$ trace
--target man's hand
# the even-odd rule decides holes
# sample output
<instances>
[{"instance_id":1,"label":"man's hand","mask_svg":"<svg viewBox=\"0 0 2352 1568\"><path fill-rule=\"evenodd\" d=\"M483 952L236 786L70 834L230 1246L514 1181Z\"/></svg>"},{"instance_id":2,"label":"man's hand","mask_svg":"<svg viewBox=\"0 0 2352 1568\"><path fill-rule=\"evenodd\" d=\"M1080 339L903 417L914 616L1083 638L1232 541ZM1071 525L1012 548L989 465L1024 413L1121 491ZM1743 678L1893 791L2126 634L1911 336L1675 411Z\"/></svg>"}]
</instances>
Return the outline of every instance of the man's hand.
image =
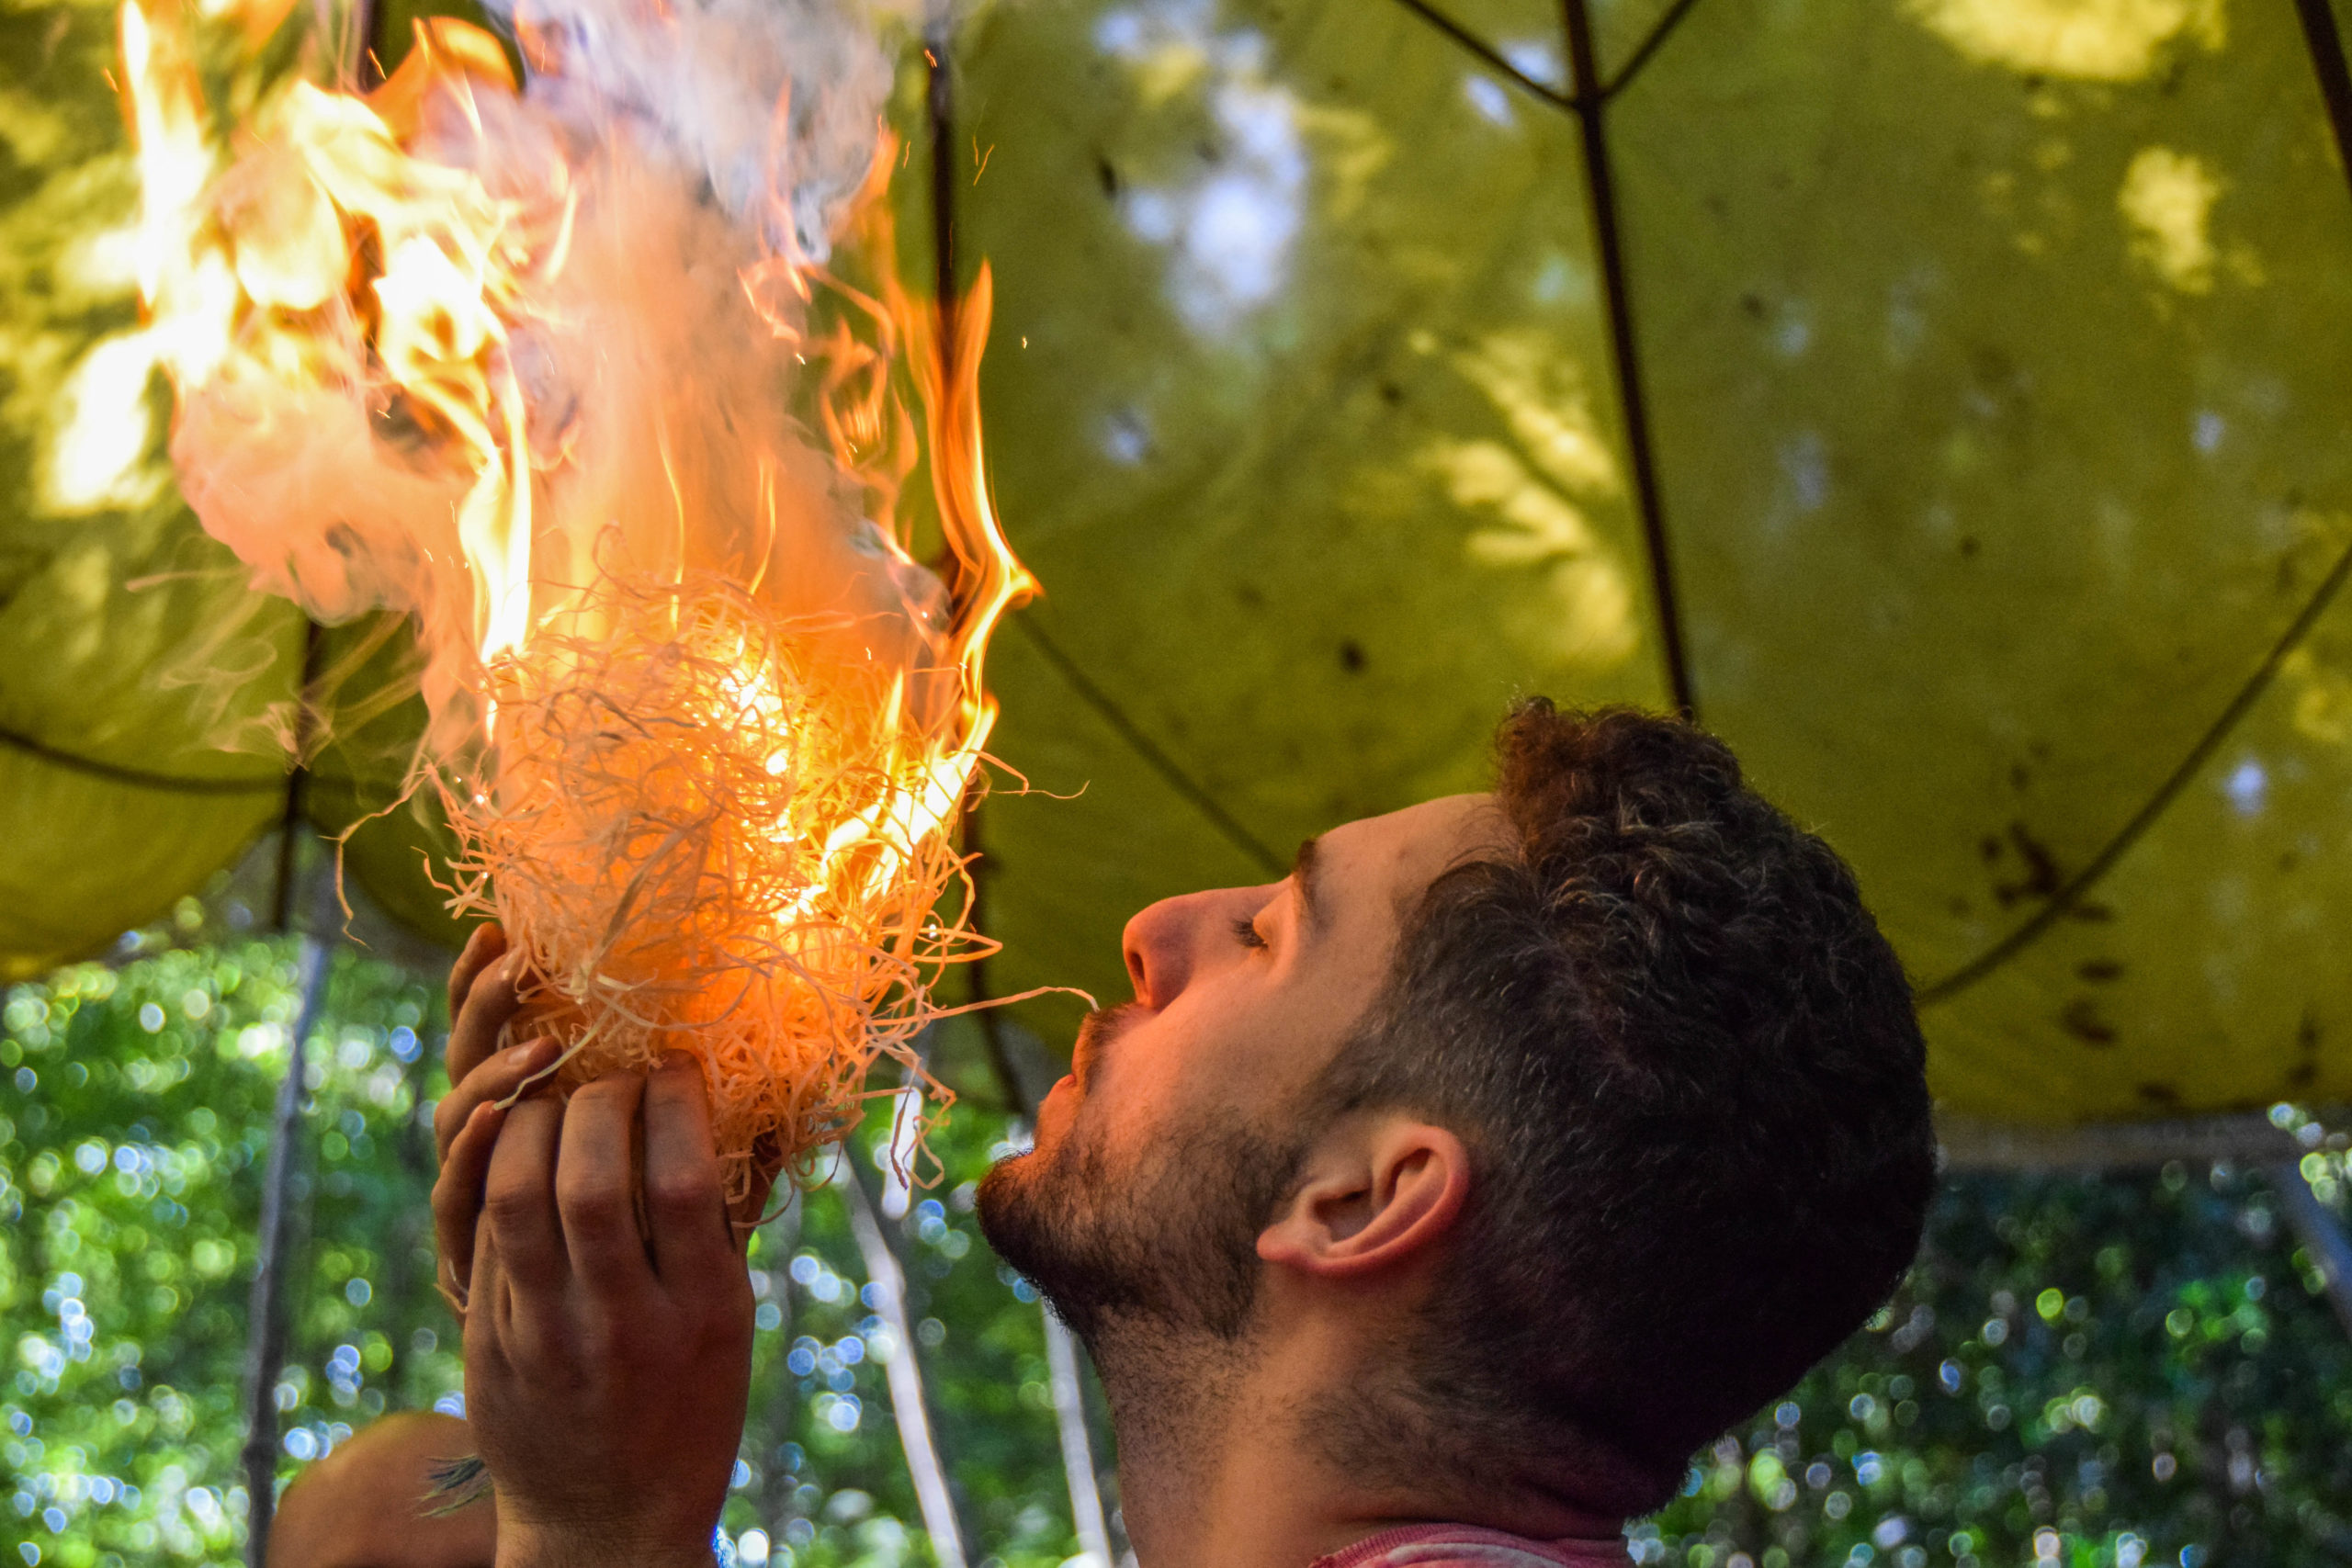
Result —
<instances>
[{"instance_id":1,"label":"man's hand","mask_svg":"<svg viewBox=\"0 0 2352 1568\"><path fill-rule=\"evenodd\" d=\"M469 1159L452 1166L453 1148L478 1107L509 1100L561 1055L560 1042L544 1037L509 1043L509 1027L521 1010L519 954L511 953L503 929L494 922L477 927L453 966L448 985L451 1027L444 1055L451 1089L434 1108L434 1131L441 1173L433 1197L442 1281L451 1305L463 1318L475 1248L474 1230L492 1140L479 1140L469 1147Z\"/></svg>"},{"instance_id":2,"label":"man's hand","mask_svg":"<svg viewBox=\"0 0 2352 1568\"><path fill-rule=\"evenodd\" d=\"M481 1099L453 1137L434 1201L441 1234L472 1233L471 1301L465 1326L467 1413L495 1486L500 1568L706 1568L746 1409L754 1302L724 1204L701 1069L681 1057L648 1077L623 1074L584 1085L565 1101L537 1096L504 1109Z\"/></svg>"},{"instance_id":3,"label":"man's hand","mask_svg":"<svg viewBox=\"0 0 2352 1568\"><path fill-rule=\"evenodd\" d=\"M564 1051L561 1040L530 1035L523 993L527 976L519 953L512 952L502 928L492 921L476 929L453 966L449 982L451 1028L445 1053L450 1089L435 1108L434 1125L441 1172L433 1201L445 1292L462 1319L470 1298L470 1271L475 1251L475 1227L494 1133L458 1150L458 1137L482 1105L497 1106L533 1087L533 1080L556 1064ZM735 1235L744 1243L760 1219L784 1162L775 1150L756 1147L750 1188L732 1207ZM524 1038L514 1038L518 1018Z\"/></svg>"}]
</instances>

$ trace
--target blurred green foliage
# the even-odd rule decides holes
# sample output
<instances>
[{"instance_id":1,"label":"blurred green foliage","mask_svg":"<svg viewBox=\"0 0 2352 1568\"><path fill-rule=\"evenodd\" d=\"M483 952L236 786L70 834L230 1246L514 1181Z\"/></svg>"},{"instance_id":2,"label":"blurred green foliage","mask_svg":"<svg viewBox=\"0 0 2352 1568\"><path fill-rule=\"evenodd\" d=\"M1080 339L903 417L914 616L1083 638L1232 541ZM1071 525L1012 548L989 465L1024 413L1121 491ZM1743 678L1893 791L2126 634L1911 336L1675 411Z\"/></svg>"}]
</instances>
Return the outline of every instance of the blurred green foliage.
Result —
<instances>
[{"instance_id":1,"label":"blurred green foliage","mask_svg":"<svg viewBox=\"0 0 2352 1568\"><path fill-rule=\"evenodd\" d=\"M1946 1182L1918 1265L1882 1316L1781 1403L1696 1459L1684 1498L1636 1530L1636 1560L1713 1568L1876 1562L1902 1568L2055 1562L2069 1568L2333 1564L2352 1559L2352 1353L2309 1259L2278 1217L2267 1173L2174 1165L2155 1173L2106 1176L1973 1176ZM2341 1201L2341 1148L2306 1157L2323 1200Z\"/></svg>"},{"instance_id":2,"label":"blurred green foliage","mask_svg":"<svg viewBox=\"0 0 2352 1568\"><path fill-rule=\"evenodd\" d=\"M2352 1551L2352 1351L2256 1171L2173 1168L2139 1177L1969 1177L1947 1183L1920 1265L1883 1317L1778 1405L1696 1459L1684 1498L1633 1531L1637 1561L1714 1568L1877 1562L1885 1568L2059 1562L2073 1568L2342 1562ZM266 1130L295 1003L291 944L218 928L189 902L178 927L149 931L118 965L82 964L6 992L0 1058L0 1287L9 1362L0 1381L0 1548L28 1564L232 1563L243 1535L240 1381ZM424 1204L432 1157L424 1116L439 1091L440 982L349 950L338 956L308 1077L291 1348L279 1380L282 1481L385 1408L453 1406L461 1376L452 1323L435 1292ZM899 1348L876 1312L837 1185L789 1206L758 1235L752 1254L760 1319L751 1417L725 1524L754 1558L806 1568L930 1562L892 1418L882 1362ZM944 1172L887 1232L901 1263L934 1424L973 1555L1010 1568L1050 1568L1076 1552L1055 1428L1035 1297L990 1257L971 1217L972 1185L1006 1133L1001 1114L967 1103L933 1144ZM2306 1162L2324 1200L2342 1202L2340 1137ZM876 1115L852 1154L875 1191L888 1118Z\"/></svg>"},{"instance_id":3,"label":"blurred green foliage","mask_svg":"<svg viewBox=\"0 0 2352 1568\"><path fill-rule=\"evenodd\" d=\"M0 1064L10 1077L0 1118L0 1206L11 1221L0 1247L0 1293L11 1344L4 1459L13 1497L6 1528L51 1562L232 1561L243 1525L241 1382L255 1229L271 1109L295 1007L292 946L283 940L242 940L165 953L117 968L85 964L7 992ZM328 1022L313 1039L293 1304L293 1356L276 1389L289 1443L288 1464L388 1407L431 1403L461 1379L448 1324L433 1294L430 1236L418 1203L430 1180L431 1147L411 1113L433 1090L422 1040L433 987L388 965L345 955L332 974Z\"/></svg>"},{"instance_id":4,"label":"blurred green foliage","mask_svg":"<svg viewBox=\"0 0 2352 1568\"><path fill-rule=\"evenodd\" d=\"M296 1003L291 942L210 934L197 902L186 900L180 927L144 934L154 956L74 966L6 991L0 1059L0 1303L9 1359L0 1383L0 1547L24 1562L107 1568L133 1562L238 1562L243 1532L241 1381L267 1127ZM443 1090L441 982L345 949L334 965L325 1020L311 1040L288 1358L276 1389L282 1429L280 1483L386 1408L462 1408L456 1325L435 1292L429 1221L430 1105ZM891 1349L836 1187L793 1204L755 1236L751 1257L760 1304L752 1408L726 1522L734 1535L764 1527L778 1562L886 1564L929 1560L890 1412L882 1359ZM1039 1305L978 1238L972 1189L1005 1129L1001 1117L963 1109L933 1142L940 1179L892 1226L940 1442L955 1469L967 1533L1007 1568L1057 1564L1076 1551L1054 1423ZM875 1140L889 1132L879 1114L854 1154L878 1190Z\"/></svg>"}]
</instances>

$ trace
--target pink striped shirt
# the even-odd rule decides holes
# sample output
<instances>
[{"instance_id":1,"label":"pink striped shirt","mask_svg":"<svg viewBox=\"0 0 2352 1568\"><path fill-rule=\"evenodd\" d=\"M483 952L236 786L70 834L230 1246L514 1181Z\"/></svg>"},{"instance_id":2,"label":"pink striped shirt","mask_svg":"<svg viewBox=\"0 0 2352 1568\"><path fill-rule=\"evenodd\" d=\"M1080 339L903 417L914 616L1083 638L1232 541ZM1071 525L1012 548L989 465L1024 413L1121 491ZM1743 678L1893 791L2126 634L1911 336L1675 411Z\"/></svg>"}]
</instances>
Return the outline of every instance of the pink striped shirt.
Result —
<instances>
[{"instance_id":1,"label":"pink striped shirt","mask_svg":"<svg viewBox=\"0 0 2352 1568\"><path fill-rule=\"evenodd\" d=\"M1533 1540L1490 1529L1453 1525L1418 1525L1386 1530L1317 1560L1310 1568L1626 1568L1631 1561L1622 1538Z\"/></svg>"}]
</instances>

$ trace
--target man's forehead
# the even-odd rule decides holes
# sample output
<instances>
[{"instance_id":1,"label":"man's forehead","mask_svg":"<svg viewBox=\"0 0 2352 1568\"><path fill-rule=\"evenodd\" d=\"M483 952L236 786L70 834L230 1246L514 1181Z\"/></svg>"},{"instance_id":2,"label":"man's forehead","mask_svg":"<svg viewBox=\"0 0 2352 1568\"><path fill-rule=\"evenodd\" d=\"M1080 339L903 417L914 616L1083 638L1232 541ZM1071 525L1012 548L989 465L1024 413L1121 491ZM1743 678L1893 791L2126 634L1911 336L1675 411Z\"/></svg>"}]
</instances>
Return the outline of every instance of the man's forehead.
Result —
<instances>
[{"instance_id":1,"label":"man's forehead","mask_svg":"<svg viewBox=\"0 0 2352 1568\"><path fill-rule=\"evenodd\" d=\"M1496 797L1488 793L1441 796L1394 812L1358 819L1330 829L1319 839L1316 855L1328 866L1343 862L1356 875L1382 880L1398 888L1423 885L1464 859L1510 847L1508 826Z\"/></svg>"}]
</instances>

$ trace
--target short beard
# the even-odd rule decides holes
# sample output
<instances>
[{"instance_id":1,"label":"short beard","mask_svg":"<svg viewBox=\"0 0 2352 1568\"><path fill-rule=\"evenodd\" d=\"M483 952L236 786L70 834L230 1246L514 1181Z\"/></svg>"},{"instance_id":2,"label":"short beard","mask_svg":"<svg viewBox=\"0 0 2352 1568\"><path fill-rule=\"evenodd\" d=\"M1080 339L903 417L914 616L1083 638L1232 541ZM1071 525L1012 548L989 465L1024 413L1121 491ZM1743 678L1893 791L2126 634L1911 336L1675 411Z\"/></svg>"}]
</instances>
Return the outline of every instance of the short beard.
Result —
<instances>
[{"instance_id":1,"label":"short beard","mask_svg":"<svg viewBox=\"0 0 2352 1568\"><path fill-rule=\"evenodd\" d=\"M1120 1170L1080 1118L1059 1150L1014 1156L991 1168L978 1189L978 1215L985 1236L1000 1256L1032 1281L1059 1315L1102 1360L1116 1359L1102 1340L1122 1325L1202 1335L1225 1342L1238 1338L1249 1325L1260 1268L1256 1240L1295 1179L1304 1146L1268 1138L1228 1111L1187 1117Z\"/></svg>"}]
</instances>

